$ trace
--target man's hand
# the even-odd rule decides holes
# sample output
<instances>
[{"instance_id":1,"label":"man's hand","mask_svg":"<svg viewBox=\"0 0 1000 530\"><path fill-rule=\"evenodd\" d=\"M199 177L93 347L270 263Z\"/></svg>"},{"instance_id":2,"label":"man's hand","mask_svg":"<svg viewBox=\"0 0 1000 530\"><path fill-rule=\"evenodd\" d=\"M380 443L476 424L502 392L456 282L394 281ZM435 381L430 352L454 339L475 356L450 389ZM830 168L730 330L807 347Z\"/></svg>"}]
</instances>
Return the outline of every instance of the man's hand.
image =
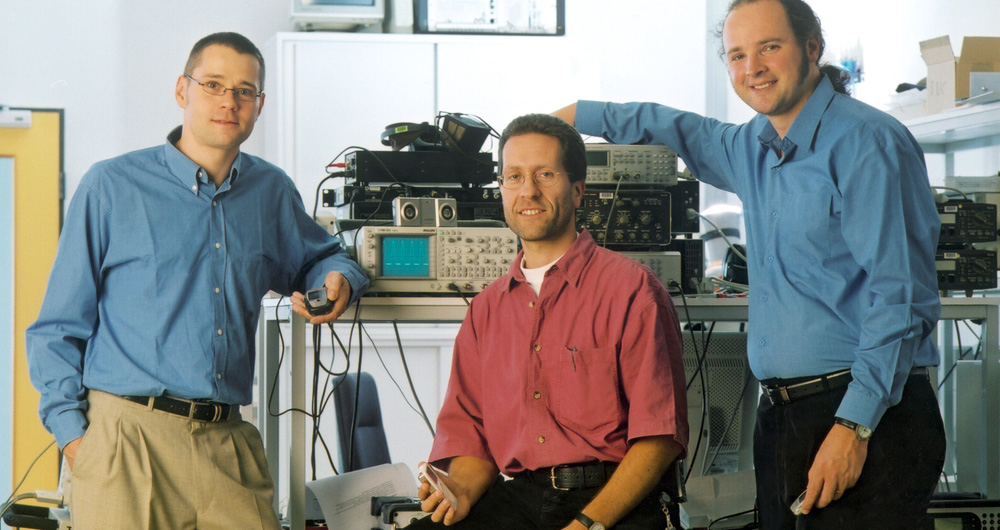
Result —
<instances>
[{"instance_id":1,"label":"man's hand","mask_svg":"<svg viewBox=\"0 0 1000 530\"><path fill-rule=\"evenodd\" d=\"M452 506L439 489L432 493L429 484L422 480L417 495L422 499L421 509L426 512L432 512L431 519L435 522L443 522L447 526L457 523L468 515L472 507L492 485L499 471L493 463L475 457L459 456L451 459L448 476L439 476L439 480L443 481L456 497L458 506Z\"/></svg>"},{"instance_id":2,"label":"man's hand","mask_svg":"<svg viewBox=\"0 0 1000 530\"><path fill-rule=\"evenodd\" d=\"M808 514L813 507L824 508L833 501L840 499L844 492L855 485L860 476L867 455L868 441L859 441L854 431L840 424L835 424L823 442L808 473L807 493L802 506L802 514Z\"/></svg>"},{"instance_id":3,"label":"man's hand","mask_svg":"<svg viewBox=\"0 0 1000 530\"><path fill-rule=\"evenodd\" d=\"M297 291L291 296L292 310L297 314L307 319L310 324L320 324L333 321L340 317L346 309L351 297L351 286L345 277L338 272L329 272L324 282L327 292L327 298L334 302L331 311L323 315L311 315L306 308L305 296Z\"/></svg>"},{"instance_id":4,"label":"man's hand","mask_svg":"<svg viewBox=\"0 0 1000 530\"><path fill-rule=\"evenodd\" d=\"M62 452L70 471L72 472L77 451L83 437L77 438L71 441L64 447Z\"/></svg>"}]
</instances>

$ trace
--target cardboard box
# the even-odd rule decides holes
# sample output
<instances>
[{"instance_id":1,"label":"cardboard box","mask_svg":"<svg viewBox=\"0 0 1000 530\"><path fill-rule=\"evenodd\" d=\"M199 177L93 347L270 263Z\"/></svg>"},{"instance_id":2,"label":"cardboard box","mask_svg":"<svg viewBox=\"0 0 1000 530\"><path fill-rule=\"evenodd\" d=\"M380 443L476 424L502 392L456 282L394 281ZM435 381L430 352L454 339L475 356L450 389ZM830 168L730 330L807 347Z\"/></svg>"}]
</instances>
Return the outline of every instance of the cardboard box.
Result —
<instances>
[{"instance_id":1,"label":"cardboard box","mask_svg":"<svg viewBox=\"0 0 1000 530\"><path fill-rule=\"evenodd\" d=\"M970 73L975 72L1000 72L1000 37L964 37L961 57L956 57L953 53L949 37L944 36L920 42L921 54L928 67L926 113L932 114L956 107L956 99L965 99L970 97Z\"/></svg>"}]
</instances>

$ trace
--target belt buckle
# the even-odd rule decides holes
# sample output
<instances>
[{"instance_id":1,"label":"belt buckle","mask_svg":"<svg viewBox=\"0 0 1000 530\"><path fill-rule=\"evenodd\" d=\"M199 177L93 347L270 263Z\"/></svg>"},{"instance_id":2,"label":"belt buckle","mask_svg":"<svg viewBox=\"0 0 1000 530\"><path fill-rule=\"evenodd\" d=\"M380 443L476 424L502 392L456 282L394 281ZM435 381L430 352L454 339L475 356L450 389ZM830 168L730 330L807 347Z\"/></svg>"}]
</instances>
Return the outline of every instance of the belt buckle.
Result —
<instances>
[{"instance_id":1,"label":"belt buckle","mask_svg":"<svg viewBox=\"0 0 1000 530\"><path fill-rule=\"evenodd\" d=\"M789 403L790 399L787 392L787 387L765 387L765 392L769 400L772 405L783 405Z\"/></svg>"},{"instance_id":2,"label":"belt buckle","mask_svg":"<svg viewBox=\"0 0 1000 530\"><path fill-rule=\"evenodd\" d=\"M208 404L213 408L213 414L211 422L218 422L223 418L221 418L223 410L222 405L213 402Z\"/></svg>"},{"instance_id":3,"label":"belt buckle","mask_svg":"<svg viewBox=\"0 0 1000 530\"><path fill-rule=\"evenodd\" d=\"M561 487L557 486L556 481L557 477L556 472L558 468L569 467L566 465L559 465L550 467L550 481L553 488L557 490L564 491L568 491L571 489L567 487Z\"/></svg>"}]
</instances>

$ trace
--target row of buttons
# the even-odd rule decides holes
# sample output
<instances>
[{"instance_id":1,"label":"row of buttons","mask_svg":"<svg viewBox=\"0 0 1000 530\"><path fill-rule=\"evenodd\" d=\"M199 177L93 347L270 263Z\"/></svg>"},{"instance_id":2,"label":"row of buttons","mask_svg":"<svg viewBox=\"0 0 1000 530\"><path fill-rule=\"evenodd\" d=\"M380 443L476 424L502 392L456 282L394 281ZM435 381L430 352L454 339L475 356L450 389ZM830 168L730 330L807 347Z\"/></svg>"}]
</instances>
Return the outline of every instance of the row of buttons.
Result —
<instances>
[{"instance_id":1,"label":"row of buttons","mask_svg":"<svg viewBox=\"0 0 1000 530\"><path fill-rule=\"evenodd\" d=\"M478 266L474 267L458 266L445 266L443 272L444 276L450 278L489 278L493 279L498 278L507 272L510 267L496 266Z\"/></svg>"}]
</instances>

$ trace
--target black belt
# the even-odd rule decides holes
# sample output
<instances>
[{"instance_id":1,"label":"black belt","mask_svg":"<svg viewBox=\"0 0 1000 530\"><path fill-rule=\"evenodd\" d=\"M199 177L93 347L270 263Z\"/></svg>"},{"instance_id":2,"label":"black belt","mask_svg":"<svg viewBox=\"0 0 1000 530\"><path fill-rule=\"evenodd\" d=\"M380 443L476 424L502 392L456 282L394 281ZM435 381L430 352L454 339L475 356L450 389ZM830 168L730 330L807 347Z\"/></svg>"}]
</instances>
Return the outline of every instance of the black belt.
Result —
<instances>
[{"instance_id":1,"label":"black belt","mask_svg":"<svg viewBox=\"0 0 1000 530\"><path fill-rule=\"evenodd\" d=\"M119 396L125 399L153 409L185 417L189 419L207 422L219 422L226 421L237 406L214 402L198 402L172 398L164 396L153 397L147 396Z\"/></svg>"},{"instance_id":2,"label":"black belt","mask_svg":"<svg viewBox=\"0 0 1000 530\"><path fill-rule=\"evenodd\" d=\"M850 369L824 375L798 383L786 385L768 384L762 385L763 391L769 398L772 404L786 404L848 385L853 379ZM910 375L927 375L927 370L925 366L911 369Z\"/></svg>"},{"instance_id":3,"label":"black belt","mask_svg":"<svg viewBox=\"0 0 1000 530\"><path fill-rule=\"evenodd\" d=\"M620 464L612 462L595 462L586 464L574 464L562 465L525 471L517 475L517 478L522 478L536 484L543 484L559 490L568 490L603 487Z\"/></svg>"}]
</instances>

